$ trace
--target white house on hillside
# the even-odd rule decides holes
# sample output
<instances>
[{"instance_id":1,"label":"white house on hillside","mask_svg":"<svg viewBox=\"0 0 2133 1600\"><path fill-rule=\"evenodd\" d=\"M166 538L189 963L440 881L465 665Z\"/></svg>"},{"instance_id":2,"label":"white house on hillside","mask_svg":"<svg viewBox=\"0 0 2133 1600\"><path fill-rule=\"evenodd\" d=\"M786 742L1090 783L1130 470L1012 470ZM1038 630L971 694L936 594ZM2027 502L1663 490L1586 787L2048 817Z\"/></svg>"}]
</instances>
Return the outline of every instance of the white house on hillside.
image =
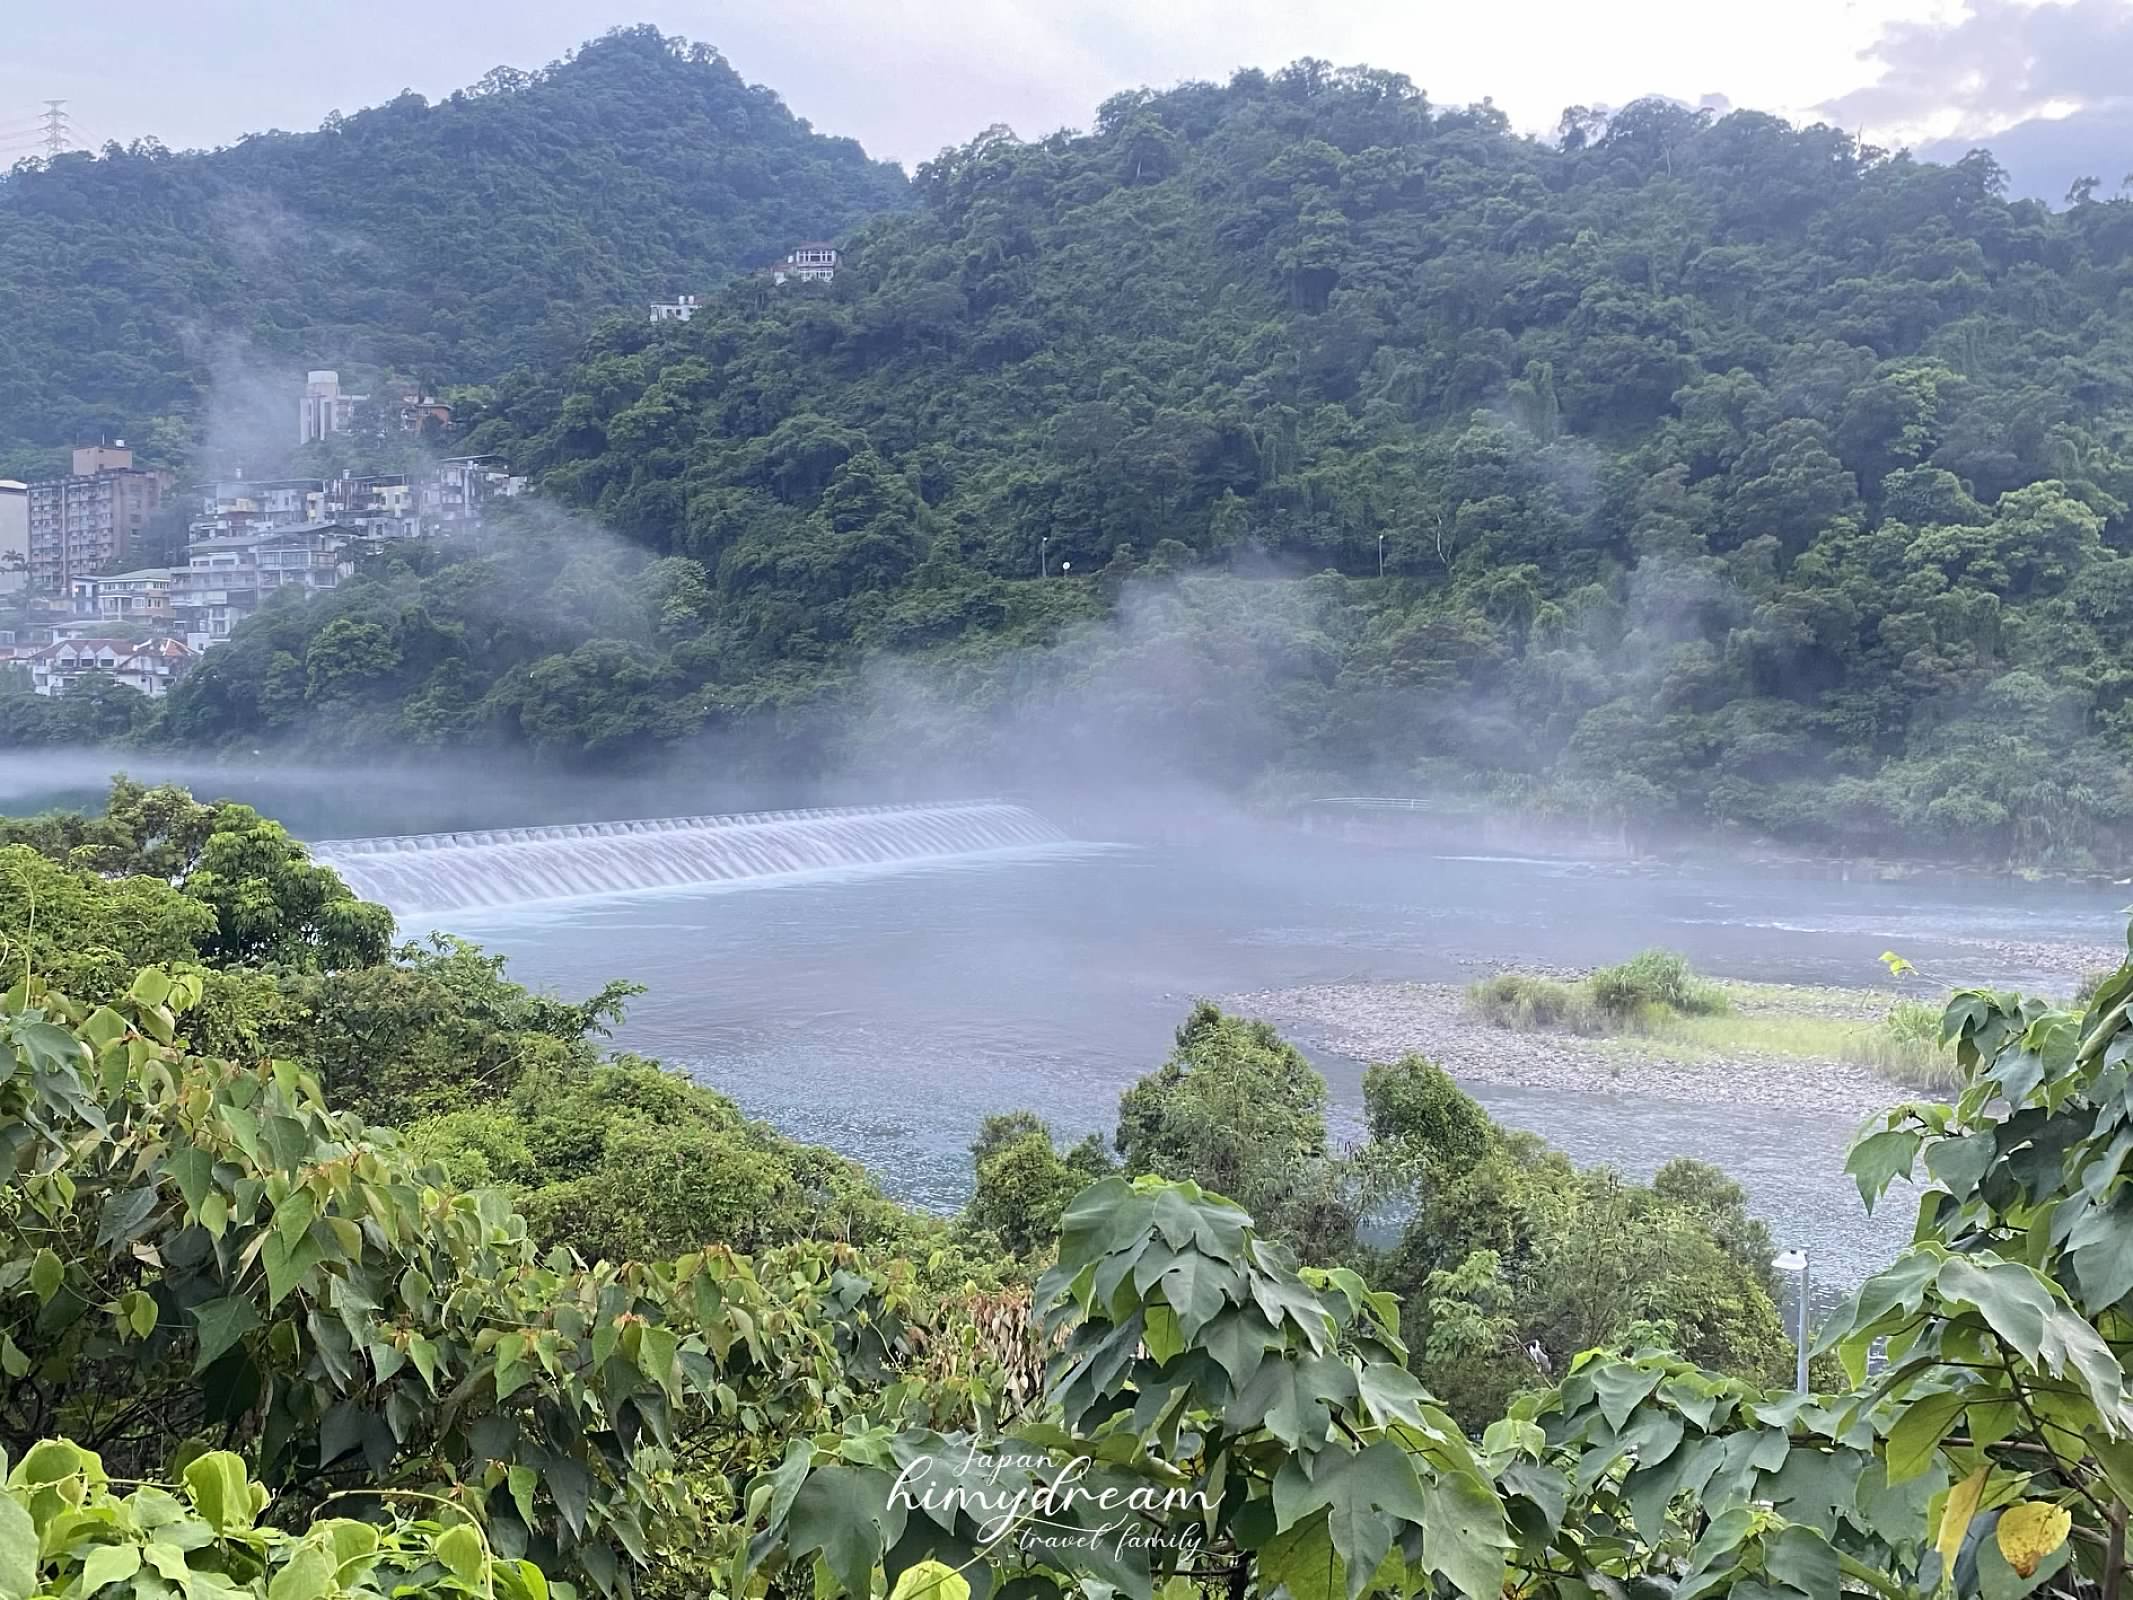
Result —
<instances>
[{"instance_id":1,"label":"white house on hillside","mask_svg":"<svg viewBox=\"0 0 2133 1600\"><path fill-rule=\"evenodd\" d=\"M839 251L830 241L806 241L794 247L784 260L768 269L774 283L781 284L789 280L832 282L839 262Z\"/></svg>"}]
</instances>

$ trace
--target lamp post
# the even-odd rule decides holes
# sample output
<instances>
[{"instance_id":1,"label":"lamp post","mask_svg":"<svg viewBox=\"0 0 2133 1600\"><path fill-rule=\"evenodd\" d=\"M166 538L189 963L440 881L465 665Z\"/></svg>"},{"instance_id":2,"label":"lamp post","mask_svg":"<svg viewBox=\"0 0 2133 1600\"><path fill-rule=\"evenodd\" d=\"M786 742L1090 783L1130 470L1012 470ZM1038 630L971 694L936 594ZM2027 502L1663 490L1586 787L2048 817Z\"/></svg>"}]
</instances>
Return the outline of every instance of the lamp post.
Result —
<instances>
[{"instance_id":1,"label":"lamp post","mask_svg":"<svg viewBox=\"0 0 2133 1600\"><path fill-rule=\"evenodd\" d=\"M1378 576L1381 580L1384 575L1384 563L1385 535L1382 531L1377 537L1378 555Z\"/></svg>"},{"instance_id":2,"label":"lamp post","mask_svg":"<svg viewBox=\"0 0 2133 1600\"><path fill-rule=\"evenodd\" d=\"M1048 577L1049 573L1048 562L1048 555L1049 535L1043 535L1040 541L1040 575Z\"/></svg>"},{"instance_id":3,"label":"lamp post","mask_svg":"<svg viewBox=\"0 0 2133 1600\"><path fill-rule=\"evenodd\" d=\"M1782 1273L1797 1273L1797 1307L1796 1330L1797 1358L1797 1389L1804 1394L1808 1389L1808 1358L1809 1344L1808 1331L1810 1268L1808 1252L1803 1249L1789 1249L1780 1253L1772 1262L1773 1269Z\"/></svg>"}]
</instances>

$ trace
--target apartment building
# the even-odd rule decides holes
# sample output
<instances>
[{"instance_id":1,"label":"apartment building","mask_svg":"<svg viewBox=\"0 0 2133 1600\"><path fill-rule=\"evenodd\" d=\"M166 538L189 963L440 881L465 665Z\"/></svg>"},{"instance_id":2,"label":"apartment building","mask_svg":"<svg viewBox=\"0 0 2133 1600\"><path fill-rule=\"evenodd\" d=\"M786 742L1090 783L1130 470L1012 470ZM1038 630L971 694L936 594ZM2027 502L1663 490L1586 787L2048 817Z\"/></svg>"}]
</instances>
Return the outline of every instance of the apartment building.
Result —
<instances>
[{"instance_id":1,"label":"apartment building","mask_svg":"<svg viewBox=\"0 0 2133 1600\"><path fill-rule=\"evenodd\" d=\"M353 568L344 551L358 530L338 522L318 522L196 540L189 546L187 567L173 573L171 604L176 626L190 649L201 652L227 639L233 628L279 590L325 591L333 589Z\"/></svg>"},{"instance_id":2,"label":"apartment building","mask_svg":"<svg viewBox=\"0 0 2133 1600\"><path fill-rule=\"evenodd\" d=\"M167 624L174 619L172 600L174 573L170 568L146 568L123 573L75 578L70 585L71 608L77 618L95 618L101 623L119 623L128 628L140 623Z\"/></svg>"},{"instance_id":3,"label":"apartment building","mask_svg":"<svg viewBox=\"0 0 2133 1600\"><path fill-rule=\"evenodd\" d=\"M168 474L137 468L131 451L120 444L75 449L71 476L28 484L28 577L31 590L64 596L73 578L96 573L111 565L138 537L159 508L171 481Z\"/></svg>"}]
</instances>

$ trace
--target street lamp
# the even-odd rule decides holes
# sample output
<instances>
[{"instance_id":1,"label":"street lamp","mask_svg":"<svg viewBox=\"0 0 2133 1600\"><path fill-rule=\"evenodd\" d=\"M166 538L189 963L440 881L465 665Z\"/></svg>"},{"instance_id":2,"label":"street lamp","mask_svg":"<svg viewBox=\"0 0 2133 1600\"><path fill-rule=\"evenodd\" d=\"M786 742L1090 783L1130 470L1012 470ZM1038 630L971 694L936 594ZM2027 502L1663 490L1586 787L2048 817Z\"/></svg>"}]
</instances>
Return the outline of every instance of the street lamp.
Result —
<instances>
[{"instance_id":1,"label":"street lamp","mask_svg":"<svg viewBox=\"0 0 2133 1600\"><path fill-rule=\"evenodd\" d=\"M1049 573L1048 564L1048 555L1049 535L1041 536L1040 545L1040 572L1042 576L1048 577Z\"/></svg>"},{"instance_id":2,"label":"street lamp","mask_svg":"<svg viewBox=\"0 0 2133 1600\"><path fill-rule=\"evenodd\" d=\"M1378 555L1378 575L1381 580L1384 575L1384 561L1385 535L1382 531L1377 537Z\"/></svg>"},{"instance_id":3,"label":"street lamp","mask_svg":"<svg viewBox=\"0 0 2133 1600\"><path fill-rule=\"evenodd\" d=\"M1773 1259L1772 1266L1776 1272L1798 1275L1797 1296L1797 1389L1804 1394L1808 1389L1808 1360L1809 1344L1808 1329L1810 1268L1808 1252L1803 1249L1787 1249Z\"/></svg>"}]
</instances>

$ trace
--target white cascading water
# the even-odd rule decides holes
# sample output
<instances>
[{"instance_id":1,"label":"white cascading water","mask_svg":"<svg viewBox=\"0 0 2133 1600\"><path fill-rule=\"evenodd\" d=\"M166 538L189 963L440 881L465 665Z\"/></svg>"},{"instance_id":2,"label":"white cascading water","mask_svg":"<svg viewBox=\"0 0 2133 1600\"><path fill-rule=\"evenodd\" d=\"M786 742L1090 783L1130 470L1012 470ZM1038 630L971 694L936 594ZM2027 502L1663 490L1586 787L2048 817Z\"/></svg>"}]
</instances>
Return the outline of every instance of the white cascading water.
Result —
<instances>
[{"instance_id":1,"label":"white cascading water","mask_svg":"<svg viewBox=\"0 0 2133 1600\"><path fill-rule=\"evenodd\" d=\"M405 917L851 868L917 863L1065 843L1068 836L1028 808L999 800L923 805L808 809L320 841L309 846L313 858L331 867L360 895Z\"/></svg>"}]
</instances>

